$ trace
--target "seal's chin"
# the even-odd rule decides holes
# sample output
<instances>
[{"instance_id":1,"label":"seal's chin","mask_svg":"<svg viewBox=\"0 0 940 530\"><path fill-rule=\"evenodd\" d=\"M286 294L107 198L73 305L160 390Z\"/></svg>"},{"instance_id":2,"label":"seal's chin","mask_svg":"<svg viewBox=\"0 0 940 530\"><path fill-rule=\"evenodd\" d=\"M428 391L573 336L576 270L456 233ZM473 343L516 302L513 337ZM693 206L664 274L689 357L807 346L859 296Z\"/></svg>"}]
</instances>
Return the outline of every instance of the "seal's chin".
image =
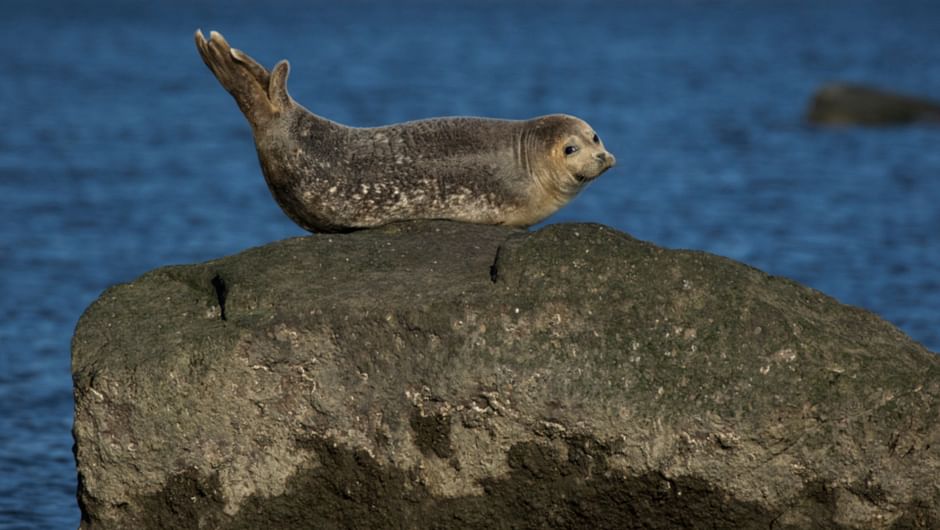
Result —
<instances>
[{"instance_id":1,"label":"seal's chin","mask_svg":"<svg viewBox=\"0 0 940 530\"><path fill-rule=\"evenodd\" d=\"M595 179L612 167L615 163L615 160L612 155L608 155L605 161L599 162L596 167L590 169L589 171L581 173L575 173L574 176L576 180L579 184L585 184Z\"/></svg>"},{"instance_id":2,"label":"seal's chin","mask_svg":"<svg viewBox=\"0 0 940 530\"><path fill-rule=\"evenodd\" d=\"M576 181L580 184L584 184L591 181L596 178L600 174L593 176L588 176L580 174L575 174L574 176Z\"/></svg>"}]
</instances>

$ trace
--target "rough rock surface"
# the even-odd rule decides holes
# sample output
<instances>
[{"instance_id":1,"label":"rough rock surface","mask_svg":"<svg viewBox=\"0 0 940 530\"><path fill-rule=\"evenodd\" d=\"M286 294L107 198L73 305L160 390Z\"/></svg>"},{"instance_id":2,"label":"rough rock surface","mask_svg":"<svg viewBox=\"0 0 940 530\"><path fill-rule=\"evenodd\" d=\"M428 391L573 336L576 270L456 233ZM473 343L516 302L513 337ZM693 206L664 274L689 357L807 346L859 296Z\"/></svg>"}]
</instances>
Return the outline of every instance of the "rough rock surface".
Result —
<instances>
[{"instance_id":1,"label":"rough rock surface","mask_svg":"<svg viewBox=\"0 0 940 530\"><path fill-rule=\"evenodd\" d=\"M823 125L855 125L872 126L908 124L918 122L929 122L940 123L940 103L895 93L867 86L843 83L832 83L819 89L813 97L808 110L807 117L810 122Z\"/></svg>"},{"instance_id":2,"label":"rough rock surface","mask_svg":"<svg viewBox=\"0 0 940 530\"><path fill-rule=\"evenodd\" d=\"M407 223L340 236L317 235L283 241L203 264L162 268L106 291L82 316L73 341L76 451L83 528L940 528L940 359L870 312L843 305L814 290L723 258L699 252L662 249L598 225L556 225L534 232L442 222Z\"/></svg>"}]
</instances>

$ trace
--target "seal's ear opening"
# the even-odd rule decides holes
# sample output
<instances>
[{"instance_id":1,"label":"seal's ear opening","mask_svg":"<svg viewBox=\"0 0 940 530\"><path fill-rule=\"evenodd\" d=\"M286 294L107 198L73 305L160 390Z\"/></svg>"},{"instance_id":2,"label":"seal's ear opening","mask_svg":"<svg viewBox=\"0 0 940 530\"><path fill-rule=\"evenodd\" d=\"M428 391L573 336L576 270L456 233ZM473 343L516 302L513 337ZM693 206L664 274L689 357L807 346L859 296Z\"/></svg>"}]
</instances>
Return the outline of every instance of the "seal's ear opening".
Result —
<instances>
[{"instance_id":1,"label":"seal's ear opening","mask_svg":"<svg viewBox=\"0 0 940 530\"><path fill-rule=\"evenodd\" d=\"M290 68L288 60L281 60L274 68L271 74L270 83L268 89L269 100L278 111L288 108L290 104L290 98L287 92L286 84Z\"/></svg>"}]
</instances>

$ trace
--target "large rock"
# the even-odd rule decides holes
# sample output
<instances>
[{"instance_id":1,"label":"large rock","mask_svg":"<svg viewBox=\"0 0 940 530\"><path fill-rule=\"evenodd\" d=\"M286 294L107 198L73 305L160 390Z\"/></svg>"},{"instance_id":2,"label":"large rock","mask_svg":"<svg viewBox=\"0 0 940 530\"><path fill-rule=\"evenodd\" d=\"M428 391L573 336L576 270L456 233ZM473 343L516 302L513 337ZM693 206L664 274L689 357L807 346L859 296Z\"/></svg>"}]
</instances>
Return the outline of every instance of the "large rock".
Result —
<instances>
[{"instance_id":1,"label":"large rock","mask_svg":"<svg viewBox=\"0 0 940 530\"><path fill-rule=\"evenodd\" d=\"M282 241L204 264L163 268L108 290L82 316L73 343L76 454L84 528L938 528L940 518L940 359L879 318L790 281L702 252L664 250L598 225L554 225L533 233L443 222L408 223L341 236L319 235Z\"/></svg>"},{"instance_id":2,"label":"large rock","mask_svg":"<svg viewBox=\"0 0 940 530\"><path fill-rule=\"evenodd\" d=\"M807 115L809 122L824 125L857 125L870 126L904 124L919 122L931 122L940 123L940 103L862 85L842 83L833 83L821 87L812 98Z\"/></svg>"}]
</instances>

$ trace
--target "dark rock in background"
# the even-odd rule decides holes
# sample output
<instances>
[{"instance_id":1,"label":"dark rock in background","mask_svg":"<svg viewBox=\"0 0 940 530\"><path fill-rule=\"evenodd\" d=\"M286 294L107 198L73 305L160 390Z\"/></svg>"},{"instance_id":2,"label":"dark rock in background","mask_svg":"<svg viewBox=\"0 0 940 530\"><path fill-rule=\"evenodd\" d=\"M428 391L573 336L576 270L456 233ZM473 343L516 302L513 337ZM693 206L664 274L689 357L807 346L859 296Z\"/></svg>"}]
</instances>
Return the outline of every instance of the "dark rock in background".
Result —
<instances>
[{"instance_id":1,"label":"dark rock in background","mask_svg":"<svg viewBox=\"0 0 940 530\"><path fill-rule=\"evenodd\" d=\"M554 225L534 232L442 222L415 222L339 236L319 235L282 241L204 264L163 268L108 290L83 315L73 339L76 454L84 528L937 528L940 517L940 359L867 310L842 305L821 293L724 258L699 252L664 250L599 225Z\"/></svg>"},{"instance_id":2,"label":"dark rock in background","mask_svg":"<svg viewBox=\"0 0 940 530\"><path fill-rule=\"evenodd\" d=\"M861 85L841 83L833 83L822 87L815 94L810 104L807 117L811 123L826 125L866 125L871 126L901 124L908 124L916 122L940 122L940 103L895 93Z\"/></svg>"}]
</instances>

